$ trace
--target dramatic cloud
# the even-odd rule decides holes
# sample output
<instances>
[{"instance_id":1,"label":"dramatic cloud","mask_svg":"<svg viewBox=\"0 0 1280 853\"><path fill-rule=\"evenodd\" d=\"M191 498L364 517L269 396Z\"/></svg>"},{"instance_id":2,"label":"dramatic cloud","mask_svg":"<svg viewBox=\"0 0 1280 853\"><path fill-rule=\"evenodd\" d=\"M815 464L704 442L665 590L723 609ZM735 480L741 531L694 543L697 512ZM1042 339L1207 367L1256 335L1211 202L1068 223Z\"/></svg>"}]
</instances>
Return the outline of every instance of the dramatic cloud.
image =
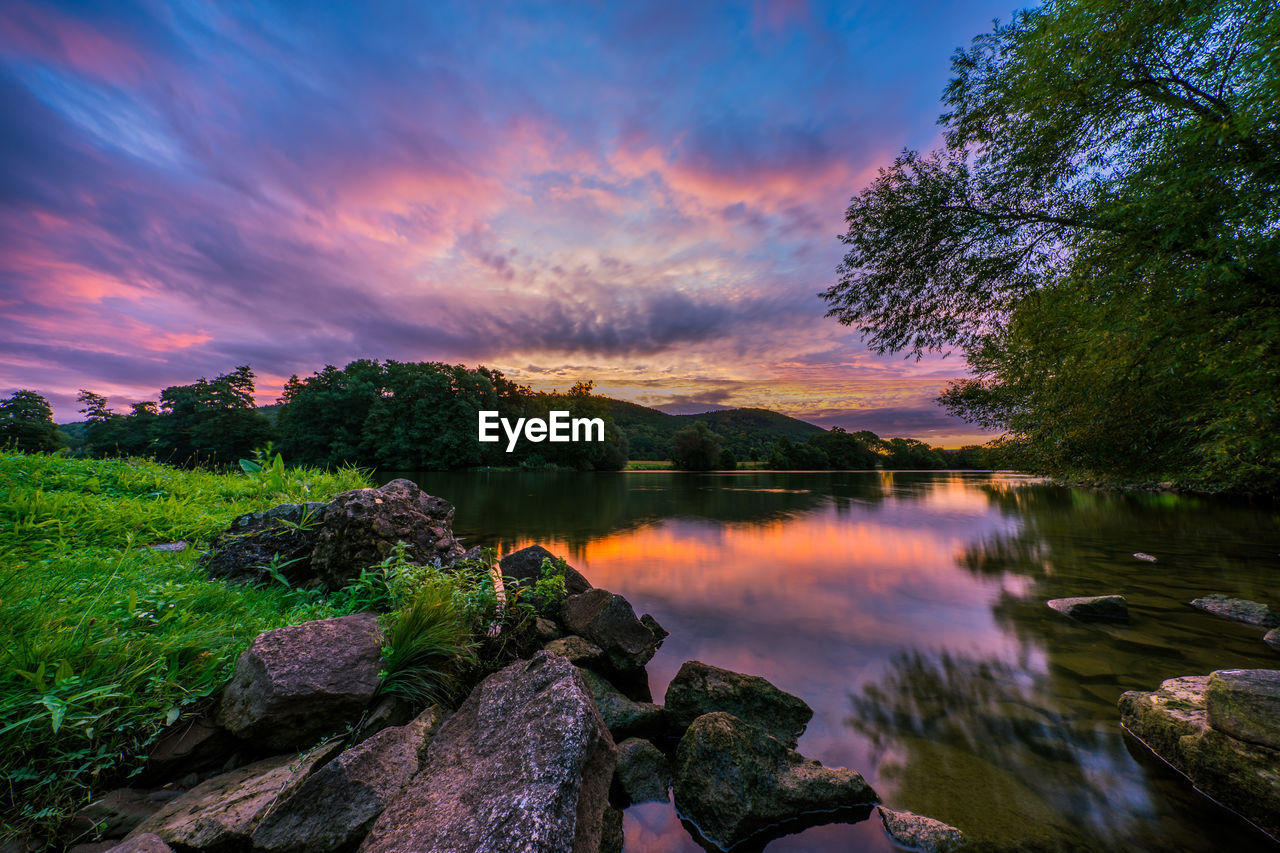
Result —
<instances>
[{"instance_id":1,"label":"dramatic cloud","mask_svg":"<svg viewBox=\"0 0 1280 853\"><path fill-rule=\"evenodd\" d=\"M899 148L930 146L951 52L1008 10L998 5L899 6L801 3L588 5L494 9L484 4L260 6L113 4L95 9L14 1L0 11L0 393L31 386L47 394L62 420L73 419L77 387L106 392L117 405L154 396L160 387L252 363L268 400L286 376L361 357L483 362L548 387L591 376L607 391L669 406L758 405L831 424L881 424L884 431L968 441L975 432L947 418L930 402L948 379L963 375L963 362L873 357L850 331L825 318L817 292L831 282L846 202Z\"/></svg>"}]
</instances>

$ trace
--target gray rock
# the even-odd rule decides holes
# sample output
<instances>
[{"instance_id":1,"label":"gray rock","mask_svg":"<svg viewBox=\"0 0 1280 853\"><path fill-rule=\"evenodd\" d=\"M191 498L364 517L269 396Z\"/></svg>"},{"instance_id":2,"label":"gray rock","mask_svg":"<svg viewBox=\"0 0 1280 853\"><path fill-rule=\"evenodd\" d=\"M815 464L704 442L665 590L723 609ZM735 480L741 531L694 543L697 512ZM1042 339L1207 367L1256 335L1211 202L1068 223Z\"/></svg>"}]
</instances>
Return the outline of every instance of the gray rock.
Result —
<instances>
[{"instance_id":1,"label":"gray rock","mask_svg":"<svg viewBox=\"0 0 1280 853\"><path fill-rule=\"evenodd\" d=\"M375 614L368 613L304 623L259 634L241 656L223 693L219 710L219 722L237 736L268 748L284 750L307 746L359 717L375 694L379 684L382 636Z\"/></svg>"},{"instance_id":2,"label":"gray rock","mask_svg":"<svg viewBox=\"0 0 1280 853\"><path fill-rule=\"evenodd\" d=\"M629 738L618 744L618 755L615 779L631 804L655 801L667 802L672 781L671 768L665 755L649 741L637 738Z\"/></svg>"},{"instance_id":3,"label":"gray rock","mask_svg":"<svg viewBox=\"0 0 1280 853\"><path fill-rule=\"evenodd\" d=\"M172 848L157 835L150 833L145 833L127 839L109 848L108 853L173 853Z\"/></svg>"},{"instance_id":4,"label":"gray rock","mask_svg":"<svg viewBox=\"0 0 1280 853\"><path fill-rule=\"evenodd\" d=\"M179 540L174 542L160 543L154 543L146 546L149 550L160 552L181 552L186 550L190 545L184 540Z\"/></svg>"},{"instance_id":5,"label":"gray rock","mask_svg":"<svg viewBox=\"0 0 1280 853\"><path fill-rule=\"evenodd\" d=\"M579 636L571 635L548 642L544 647L547 651L565 658L575 665L582 667L599 667L607 664L607 658L601 648Z\"/></svg>"},{"instance_id":6,"label":"gray rock","mask_svg":"<svg viewBox=\"0 0 1280 853\"><path fill-rule=\"evenodd\" d=\"M399 853L404 850L477 851L561 851L596 853L600 848L617 750L577 670L564 659L541 650L529 661L517 662L481 681L456 712L444 721L428 749L427 763L402 794L377 819L360 849L369 853Z\"/></svg>"},{"instance_id":7,"label":"gray rock","mask_svg":"<svg viewBox=\"0 0 1280 853\"><path fill-rule=\"evenodd\" d=\"M540 616L535 618L534 627L535 636L541 641L546 642L562 637L562 633L558 625L550 619Z\"/></svg>"},{"instance_id":8,"label":"gray rock","mask_svg":"<svg viewBox=\"0 0 1280 853\"><path fill-rule=\"evenodd\" d=\"M1280 671L1261 669L1217 671L1211 674L1207 684L1205 698L1208 723L1215 729L1241 740L1280 750Z\"/></svg>"},{"instance_id":9,"label":"gray rock","mask_svg":"<svg viewBox=\"0 0 1280 853\"><path fill-rule=\"evenodd\" d=\"M156 814L144 821L127 838L138 839L145 834L155 834L170 846L181 849L213 850L247 848L250 836L260 820L277 800L287 797L309 774L337 752L338 744L329 744L304 755L290 754L267 759L207 780L161 808Z\"/></svg>"},{"instance_id":10,"label":"gray rock","mask_svg":"<svg viewBox=\"0 0 1280 853\"><path fill-rule=\"evenodd\" d=\"M1098 596L1053 599L1047 602L1049 607L1077 620L1087 622L1109 621L1114 622L1128 621L1129 617L1126 599L1120 595L1113 594Z\"/></svg>"},{"instance_id":11,"label":"gray rock","mask_svg":"<svg viewBox=\"0 0 1280 853\"><path fill-rule=\"evenodd\" d=\"M623 853L624 847L624 814L621 809L610 807L606 809L604 817L600 853Z\"/></svg>"},{"instance_id":12,"label":"gray rock","mask_svg":"<svg viewBox=\"0 0 1280 853\"><path fill-rule=\"evenodd\" d=\"M1280 628L1273 628L1266 633L1263 638L1265 642L1275 650L1280 651Z\"/></svg>"},{"instance_id":13,"label":"gray rock","mask_svg":"<svg viewBox=\"0 0 1280 853\"><path fill-rule=\"evenodd\" d=\"M358 730L351 742L353 746L366 740L386 728L403 726L415 719L414 707L411 702L397 695L383 695L361 719Z\"/></svg>"},{"instance_id":14,"label":"gray rock","mask_svg":"<svg viewBox=\"0 0 1280 853\"><path fill-rule=\"evenodd\" d=\"M153 781L169 780L180 773L201 772L221 767L246 745L219 725L209 714L176 721L162 732L148 754L142 779Z\"/></svg>"},{"instance_id":15,"label":"gray rock","mask_svg":"<svg viewBox=\"0 0 1280 853\"><path fill-rule=\"evenodd\" d=\"M1212 594L1189 602L1192 606L1217 616L1270 629L1280 627L1280 615L1271 610L1267 605L1257 602L1235 598L1221 594Z\"/></svg>"},{"instance_id":16,"label":"gray rock","mask_svg":"<svg viewBox=\"0 0 1280 853\"><path fill-rule=\"evenodd\" d=\"M1196 788L1247 818L1274 838L1280 839L1280 751L1240 740L1210 726L1206 706L1209 676L1187 676L1164 681L1158 690L1150 692L1130 691L1123 694L1118 702L1123 726L1157 755L1185 775Z\"/></svg>"},{"instance_id":17,"label":"gray rock","mask_svg":"<svg viewBox=\"0 0 1280 853\"><path fill-rule=\"evenodd\" d=\"M688 661L683 664L666 691L664 706L669 724L681 731L701 715L717 711L722 711L757 726L793 749L814 712L804 701L781 690L762 677L733 672L696 661Z\"/></svg>"},{"instance_id":18,"label":"gray rock","mask_svg":"<svg viewBox=\"0 0 1280 853\"><path fill-rule=\"evenodd\" d=\"M157 812L168 802L179 796L178 792L166 790L142 790L125 788L111 791L77 811L71 820L74 832L82 836L116 838L123 837Z\"/></svg>"},{"instance_id":19,"label":"gray rock","mask_svg":"<svg viewBox=\"0 0 1280 853\"><path fill-rule=\"evenodd\" d=\"M662 642L637 618L629 602L623 597L597 587L581 594L569 596L562 605L561 620L567 629L599 646L605 653L612 667L620 672L641 669L653 656Z\"/></svg>"},{"instance_id":20,"label":"gray rock","mask_svg":"<svg viewBox=\"0 0 1280 853\"><path fill-rule=\"evenodd\" d=\"M556 556L540 545L532 545L507 555L500 560L499 567L503 575L533 584L541 577L543 559L549 559L554 563ZM568 595L577 595L592 589L590 582L579 572L571 566L567 566L565 573L565 587Z\"/></svg>"},{"instance_id":21,"label":"gray rock","mask_svg":"<svg viewBox=\"0 0 1280 853\"><path fill-rule=\"evenodd\" d=\"M359 489L337 495L325 511L311 559L313 570L328 589L335 590L344 586L363 570L380 562L390 554L398 542L406 543L408 559L424 565L436 560L449 564L465 552L452 533L453 506L444 499L428 495L407 479L396 479L377 489Z\"/></svg>"},{"instance_id":22,"label":"gray rock","mask_svg":"<svg viewBox=\"0 0 1280 853\"><path fill-rule=\"evenodd\" d=\"M885 830L895 843L907 848L925 853L947 853L963 848L968 841L959 829L932 818L905 811L896 811L880 806L878 810Z\"/></svg>"},{"instance_id":23,"label":"gray rock","mask_svg":"<svg viewBox=\"0 0 1280 853\"><path fill-rule=\"evenodd\" d=\"M647 627L648 627L660 646L661 644L670 634L666 629L662 627L652 615L647 613L640 616L640 622Z\"/></svg>"},{"instance_id":24,"label":"gray rock","mask_svg":"<svg viewBox=\"0 0 1280 853\"><path fill-rule=\"evenodd\" d=\"M688 728L677 749L675 776L675 802L679 812L693 822L704 837L726 850L772 825L816 811L829 811L877 802L876 794L858 773L844 768L830 769L791 750L774 737L726 712L715 712L699 716Z\"/></svg>"},{"instance_id":25,"label":"gray rock","mask_svg":"<svg viewBox=\"0 0 1280 853\"><path fill-rule=\"evenodd\" d=\"M354 846L391 801L397 797L421 767L429 744L443 717L442 709L432 707L405 726L385 729L362 743L343 752L314 773L269 812L252 834L253 848L278 853L306 853L310 851L330 851Z\"/></svg>"},{"instance_id":26,"label":"gray rock","mask_svg":"<svg viewBox=\"0 0 1280 853\"><path fill-rule=\"evenodd\" d=\"M655 734L661 731L665 722L663 708L653 703L633 701L620 692L614 685L601 675L588 669L581 669L580 674L606 726L616 740L635 734L642 735Z\"/></svg>"},{"instance_id":27,"label":"gray rock","mask_svg":"<svg viewBox=\"0 0 1280 853\"><path fill-rule=\"evenodd\" d=\"M196 565L214 578L241 583L274 582L265 567L274 561L282 575L293 585L303 584L314 578L311 563L311 555L319 534L319 524L327 503L312 502L301 504L281 504L265 511L244 514L234 519L228 529L213 541L209 550L202 554Z\"/></svg>"}]
</instances>

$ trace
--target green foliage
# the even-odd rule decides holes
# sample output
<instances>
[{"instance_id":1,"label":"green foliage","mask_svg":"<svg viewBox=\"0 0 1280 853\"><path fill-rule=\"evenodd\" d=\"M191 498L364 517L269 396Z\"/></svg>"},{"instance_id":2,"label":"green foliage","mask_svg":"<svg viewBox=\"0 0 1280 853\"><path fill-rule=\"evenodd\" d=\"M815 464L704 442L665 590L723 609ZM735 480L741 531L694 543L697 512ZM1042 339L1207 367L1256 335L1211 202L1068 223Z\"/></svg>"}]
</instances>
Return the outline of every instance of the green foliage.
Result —
<instances>
[{"instance_id":1,"label":"green foliage","mask_svg":"<svg viewBox=\"0 0 1280 853\"><path fill-rule=\"evenodd\" d=\"M474 661L473 647L465 613L459 607L456 585L439 575L419 586L409 600L388 619L384 655L385 665L379 692L401 696L420 708L436 703L449 705L456 696L465 667Z\"/></svg>"},{"instance_id":2,"label":"green foliage","mask_svg":"<svg viewBox=\"0 0 1280 853\"><path fill-rule=\"evenodd\" d=\"M946 91L946 147L930 156L906 151L851 203L846 215L848 252L826 297L833 315L860 330L878 351L964 348L977 377L951 386L940 399L950 410L974 422L1005 429L1024 464L1054 474L1133 480L1171 480L1187 486L1257 492L1280 491L1280 385L1273 374L1280 352L1280 195L1274 191L1280 179L1280 78L1274 58L1280 19L1264 0L1131 3L1120 0L1052 0L979 37L952 60L955 76Z\"/></svg>"},{"instance_id":3,"label":"green foliage","mask_svg":"<svg viewBox=\"0 0 1280 853\"><path fill-rule=\"evenodd\" d=\"M262 492L270 494L283 494L286 489L286 472L282 455L278 452L274 452L273 442L267 442L266 446L253 450L253 459L239 459L239 467L256 483Z\"/></svg>"},{"instance_id":4,"label":"green foliage","mask_svg":"<svg viewBox=\"0 0 1280 853\"><path fill-rule=\"evenodd\" d=\"M57 427L54 423L51 408L43 396L31 390L19 390L0 403L0 447L29 452L51 452L57 450L63 443Z\"/></svg>"},{"instance_id":5,"label":"green foliage","mask_svg":"<svg viewBox=\"0 0 1280 853\"><path fill-rule=\"evenodd\" d=\"M237 514L266 508L280 499L262 495L245 477L176 469L141 460L90 460L0 452L0 622L6 629L0 651L0 836L52 826L108 785L122 785L163 726L198 711L229 675L236 658L258 632L315 618L342 615L345 602L276 585L261 588L227 585L192 570L197 551L155 552L144 545L183 539L200 547L223 529ZM351 469L338 472L303 471L315 494L327 495L369 484ZM300 479L286 482L286 500L307 500Z\"/></svg>"},{"instance_id":6,"label":"green foliage","mask_svg":"<svg viewBox=\"0 0 1280 853\"><path fill-rule=\"evenodd\" d=\"M534 602L541 612L558 608L565 598L567 593L565 577L567 568L567 561L563 558L544 558L540 570L540 575L534 586L533 593Z\"/></svg>"}]
</instances>

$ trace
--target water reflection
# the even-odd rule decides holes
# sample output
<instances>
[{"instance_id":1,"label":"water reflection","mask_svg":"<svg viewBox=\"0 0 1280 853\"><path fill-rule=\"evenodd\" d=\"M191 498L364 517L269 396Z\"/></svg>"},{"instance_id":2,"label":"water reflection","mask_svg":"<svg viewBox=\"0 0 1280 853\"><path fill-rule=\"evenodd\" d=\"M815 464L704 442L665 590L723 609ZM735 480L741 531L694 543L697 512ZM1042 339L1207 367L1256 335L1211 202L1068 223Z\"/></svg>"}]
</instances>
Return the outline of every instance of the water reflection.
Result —
<instances>
[{"instance_id":1,"label":"water reflection","mask_svg":"<svg viewBox=\"0 0 1280 853\"><path fill-rule=\"evenodd\" d=\"M959 474L539 474L494 473L422 476L423 487L456 503L456 531L471 542L508 550L536 541L564 554L596 584L624 594L673 632L649 668L655 696L687 658L761 675L810 702L816 714L799 747L812 758L861 770L891 804L952 821L993 849L1270 849L1262 836L1195 793L1178 777L1123 740L1114 703L1123 689L1149 689L1165 678L1226 667L1274 666L1277 660L1254 629L1206 617L1186 606L1189 599L1213 590L1269 600L1280 546L1276 511L1158 495L1128 496L1051 487L1018 477ZM627 811L628 851L699 851L669 804L648 804ZM771 842L767 850L890 850L876 820L812 828ZM1070 622L1043 605L1046 598L1113 591L1127 595L1134 616L1130 625L1091 627ZM1133 559L1136 550L1158 555L1156 565Z\"/></svg>"}]
</instances>

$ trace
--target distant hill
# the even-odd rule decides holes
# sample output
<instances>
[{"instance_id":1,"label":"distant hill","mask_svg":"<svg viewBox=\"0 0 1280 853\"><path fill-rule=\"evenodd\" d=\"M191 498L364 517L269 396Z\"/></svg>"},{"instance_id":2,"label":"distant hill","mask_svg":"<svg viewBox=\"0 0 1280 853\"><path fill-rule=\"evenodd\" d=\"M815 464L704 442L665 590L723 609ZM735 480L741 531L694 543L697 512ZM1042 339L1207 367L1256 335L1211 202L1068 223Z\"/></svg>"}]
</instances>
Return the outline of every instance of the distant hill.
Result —
<instances>
[{"instance_id":1,"label":"distant hill","mask_svg":"<svg viewBox=\"0 0 1280 853\"><path fill-rule=\"evenodd\" d=\"M821 427L765 409L751 408L730 409L697 414L673 415L630 402L604 397L596 398L607 406L615 422L627 435L629 446L628 456L632 459L665 459L669 457L671 436L677 431L699 420L724 439L723 445L740 460L749 459L753 449L761 459L766 456L774 443L785 435L794 442L803 442L813 435L824 432Z\"/></svg>"}]
</instances>

